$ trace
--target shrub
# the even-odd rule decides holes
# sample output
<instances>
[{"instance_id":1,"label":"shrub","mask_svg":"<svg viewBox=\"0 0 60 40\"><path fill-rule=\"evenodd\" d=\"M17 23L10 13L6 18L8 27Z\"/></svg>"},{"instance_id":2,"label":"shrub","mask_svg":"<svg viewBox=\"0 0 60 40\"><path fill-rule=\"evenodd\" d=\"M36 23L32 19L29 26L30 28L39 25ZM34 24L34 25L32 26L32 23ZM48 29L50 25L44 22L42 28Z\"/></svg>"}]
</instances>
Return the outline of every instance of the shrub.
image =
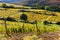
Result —
<instances>
[{"instance_id":1,"label":"shrub","mask_svg":"<svg viewBox=\"0 0 60 40\"><path fill-rule=\"evenodd\" d=\"M22 14L20 17L20 19L26 22L27 20L27 15L26 14Z\"/></svg>"},{"instance_id":2,"label":"shrub","mask_svg":"<svg viewBox=\"0 0 60 40\"><path fill-rule=\"evenodd\" d=\"M60 22L55 23L58 25L60 25Z\"/></svg>"},{"instance_id":3,"label":"shrub","mask_svg":"<svg viewBox=\"0 0 60 40\"><path fill-rule=\"evenodd\" d=\"M15 7L11 5L9 6L5 5L7 4L2 4L2 7L5 8L13 8Z\"/></svg>"},{"instance_id":4,"label":"shrub","mask_svg":"<svg viewBox=\"0 0 60 40\"><path fill-rule=\"evenodd\" d=\"M44 25L53 24L53 23L45 20L44 23Z\"/></svg>"},{"instance_id":5,"label":"shrub","mask_svg":"<svg viewBox=\"0 0 60 40\"><path fill-rule=\"evenodd\" d=\"M16 21L15 18L7 17L7 19L5 20L10 21Z\"/></svg>"},{"instance_id":6,"label":"shrub","mask_svg":"<svg viewBox=\"0 0 60 40\"><path fill-rule=\"evenodd\" d=\"M45 6L45 10L48 10L46 11L51 10L51 7L49 6Z\"/></svg>"},{"instance_id":7,"label":"shrub","mask_svg":"<svg viewBox=\"0 0 60 40\"><path fill-rule=\"evenodd\" d=\"M7 5L6 4L2 4L3 9L4 8L7 8Z\"/></svg>"},{"instance_id":8,"label":"shrub","mask_svg":"<svg viewBox=\"0 0 60 40\"><path fill-rule=\"evenodd\" d=\"M14 8L14 6L10 5L12 6L8 6L8 8Z\"/></svg>"},{"instance_id":9,"label":"shrub","mask_svg":"<svg viewBox=\"0 0 60 40\"><path fill-rule=\"evenodd\" d=\"M58 16L55 14L51 14L51 16Z\"/></svg>"}]
</instances>

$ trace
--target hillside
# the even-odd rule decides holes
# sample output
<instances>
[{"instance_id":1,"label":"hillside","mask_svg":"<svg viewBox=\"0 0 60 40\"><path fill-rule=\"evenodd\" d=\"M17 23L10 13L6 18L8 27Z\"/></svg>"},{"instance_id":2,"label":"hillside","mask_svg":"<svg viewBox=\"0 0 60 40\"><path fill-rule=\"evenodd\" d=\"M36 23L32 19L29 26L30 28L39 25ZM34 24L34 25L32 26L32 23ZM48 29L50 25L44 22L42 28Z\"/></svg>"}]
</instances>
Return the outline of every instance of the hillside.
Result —
<instances>
[{"instance_id":1,"label":"hillside","mask_svg":"<svg viewBox=\"0 0 60 40\"><path fill-rule=\"evenodd\" d=\"M33 8L42 9L46 10L44 9L46 8L44 7L49 6L51 12L52 11L56 11L60 12L59 8L60 10L60 0L21 0L18 2L12 2L13 4L20 5L29 6Z\"/></svg>"},{"instance_id":2,"label":"hillside","mask_svg":"<svg viewBox=\"0 0 60 40\"><path fill-rule=\"evenodd\" d=\"M2 2L9 3L17 5L18 5L22 6L20 5L27 6L28 6L34 9L41 9L45 10L46 6L49 6L48 9L50 11L60 12L60 0L17 0L11 1L13 0L7 1L8 0L4 1L5 0L1 1L0 2Z\"/></svg>"},{"instance_id":3,"label":"hillside","mask_svg":"<svg viewBox=\"0 0 60 40\"><path fill-rule=\"evenodd\" d=\"M53 3L54 7L56 3L56 5L60 5L60 0L23 0L19 2L15 2L18 4L23 4L23 3L30 6L33 6L37 4L44 6L47 5L52 5Z\"/></svg>"},{"instance_id":4,"label":"hillside","mask_svg":"<svg viewBox=\"0 0 60 40\"><path fill-rule=\"evenodd\" d=\"M56 5L60 5L60 0L0 0L0 2L12 3L18 4L22 5L20 4L30 5L28 6L33 6L37 4L44 6L47 5L52 5L53 6L54 4L54 7L56 3Z\"/></svg>"},{"instance_id":5,"label":"hillside","mask_svg":"<svg viewBox=\"0 0 60 40\"><path fill-rule=\"evenodd\" d=\"M0 40L60 40L60 12L55 12L46 10L38 9L34 9L30 7L26 6L17 5L13 4L11 4L7 3L9 4L5 3L0 3ZM6 5L8 6L12 6L11 5L15 7L11 8L10 7L8 8L7 9ZM4 7L3 9L2 4L6 4ZM23 14L23 15L22 16L22 14ZM25 18L26 18L26 19L25 20Z\"/></svg>"},{"instance_id":6,"label":"hillside","mask_svg":"<svg viewBox=\"0 0 60 40\"><path fill-rule=\"evenodd\" d=\"M54 15L57 15L57 16L51 16L51 19L50 18L48 20L53 21L53 22L57 22L60 21L60 18L59 18L60 17L59 14L60 14L60 12L52 12L53 11L41 10L41 9L30 9L30 7L27 7L27 6L19 6L19 5L14 5L14 4L7 4L9 6L9 5L14 5L14 7L20 7L20 8L22 7L22 8L28 8L28 9L15 9L16 8L10 9L10 8L7 8L6 13L4 14L4 12L5 11L4 8L0 8L0 12L2 12L0 13L1 14L0 17L2 18L3 17L3 14L6 15L6 19L10 15L10 17L16 18L15 19L20 19L20 15L23 13L26 14L28 16L28 20L31 21L34 19L34 20L38 20L38 21L44 20L44 19L47 19L47 17L50 17L50 15L54 14ZM25 12L22 12L21 11L19 12L19 10L25 10ZM31 17L34 16L34 17ZM2 3L1 3L2 4ZM1 13L2 13L2 14Z\"/></svg>"}]
</instances>

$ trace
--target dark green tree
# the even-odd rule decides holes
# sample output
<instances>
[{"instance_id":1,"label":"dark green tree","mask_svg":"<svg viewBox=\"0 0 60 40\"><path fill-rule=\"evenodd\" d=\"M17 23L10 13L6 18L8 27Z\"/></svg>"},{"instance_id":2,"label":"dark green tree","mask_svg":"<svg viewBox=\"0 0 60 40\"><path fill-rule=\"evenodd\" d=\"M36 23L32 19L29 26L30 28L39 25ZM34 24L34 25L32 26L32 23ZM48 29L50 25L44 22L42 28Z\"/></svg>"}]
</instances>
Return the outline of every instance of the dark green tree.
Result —
<instances>
[{"instance_id":1,"label":"dark green tree","mask_svg":"<svg viewBox=\"0 0 60 40\"><path fill-rule=\"evenodd\" d=\"M7 8L7 5L6 4L2 4L3 9L4 8Z\"/></svg>"},{"instance_id":2,"label":"dark green tree","mask_svg":"<svg viewBox=\"0 0 60 40\"><path fill-rule=\"evenodd\" d=\"M49 6L45 6L45 10L48 10L46 11L51 10L51 7Z\"/></svg>"},{"instance_id":3,"label":"dark green tree","mask_svg":"<svg viewBox=\"0 0 60 40\"><path fill-rule=\"evenodd\" d=\"M26 14L22 14L20 17L20 19L26 22L27 20L27 15Z\"/></svg>"}]
</instances>

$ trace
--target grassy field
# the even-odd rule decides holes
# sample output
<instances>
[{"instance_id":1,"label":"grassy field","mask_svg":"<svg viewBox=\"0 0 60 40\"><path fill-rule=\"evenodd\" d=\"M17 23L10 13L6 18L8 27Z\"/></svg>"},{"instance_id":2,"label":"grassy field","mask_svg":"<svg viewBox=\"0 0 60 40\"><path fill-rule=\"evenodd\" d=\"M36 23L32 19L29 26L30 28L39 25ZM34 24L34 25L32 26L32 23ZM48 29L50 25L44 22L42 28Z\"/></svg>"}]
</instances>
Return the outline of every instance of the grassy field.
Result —
<instances>
[{"instance_id":1,"label":"grassy field","mask_svg":"<svg viewBox=\"0 0 60 40\"><path fill-rule=\"evenodd\" d=\"M11 17L19 20L20 19L20 15L24 13L25 14L28 16L28 21L36 20L40 21L48 18L49 16L50 18L48 20L50 21L57 22L60 20L60 15L59 17L60 13L58 12L54 12L48 11L48 12L44 10L40 10L30 9L26 9L30 11L31 12L20 12L18 11L22 9L7 9L6 12L3 8L1 11L0 9L0 15L1 13L0 17L6 16L5 17L7 18L9 15ZM50 14L54 14L58 16L51 16L51 18L50 15ZM41 14L34 13L37 12ZM49 15L44 15L47 14ZM3 14L4 14L4 15L3 16Z\"/></svg>"},{"instance_id":2,"label":"grassy field","mask_svg":"<svg viewBox=\"0 0 60 40\"><path fill-rule=\"evenodd\" d=\"M54 24L44 25L43 21L46 20L53 22L60 22L60 12L53 12L45 10L33 9L28 8L30 9L25 9L28 11L24 12L19 11L21 12L18 11L23 9L13 9L15 8L11 9L13 8L8 8L5 10L4 8L0 8L0 18L6 17L5 18L9 17L14 18L18 21L19 20L21 20L20 17L23 13L27 15L28 19L28 21L32 21L37 20L38 32L39 33L37 33L37 29L36 24L31 24L22 22L18 22L6 21L6 23L8 30L9 33L17 33L15 32L19 33L17 32L22 33L31 33L31 32L35 34L47 33L53 32L60 31L60 25ZM4 20L0 20L0 32L4 34L6 30L5 29L4 24ZM55 16L51 15L53 14L57 16ZM24 27L23 25L24 23ZM24 40L25 40L25 39L24 38ZM27 40L28 40L28 39L27 38ZM42 40L42 39L41 38L41 40Z\"/></svg>"}]
</instances>

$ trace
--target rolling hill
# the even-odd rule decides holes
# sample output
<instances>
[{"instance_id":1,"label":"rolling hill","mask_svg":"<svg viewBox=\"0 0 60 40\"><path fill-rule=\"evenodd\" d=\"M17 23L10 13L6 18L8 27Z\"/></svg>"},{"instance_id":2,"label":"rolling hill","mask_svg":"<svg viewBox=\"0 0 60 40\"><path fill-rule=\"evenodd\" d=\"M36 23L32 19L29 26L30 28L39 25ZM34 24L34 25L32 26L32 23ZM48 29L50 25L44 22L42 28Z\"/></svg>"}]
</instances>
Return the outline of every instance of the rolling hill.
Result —
<instances>
[{"instance_id":1,"label":"rolling hill","mask_svg":"<svg viewBox=\"0 0 60 40\"><path fill-rule=\"evenodd\" d=\"M13 4L13 2L17 4L23 4L24 3L25 5L34 6L34 5L39 4L39 5L42 5L45 6L45 5L60 5L60 0L15 0L15 1L12 1ZM16 1L16 2L15 2Z\"/></svg>"},{"instance_id":2,"label":"rolling hill","mask_svg":"<svg viewBox=\"0 0 60 40\"><path fill-rule=\"evenodd\" d=\"M37 4L44 6L49 5L55 6L56 5L60 5L60 0L32 0L34 1L30 0L28 1L27 1L26 5L28 5L35 6L33 5Z\"/></svg>"},{"instance_id":3,"label":"rolling hill","mask_svg":"<svg viewBox=\"0 0 60 40\"><path fill-rule=\"evenodd\" d=\"M6 10L4 8L0 7L0 40L3 39L4 40L6 38L7 40L12 40L12 39L14 40L17 39L17 40L20 40L20 38L24 40L29 40L30 39L30 40L34 40L35 39L35 37L37 37L38 39L35 40L40 40L40 36L43 36L41 38L43 38L43 39L41 39L42 40L44 39L45 40L46 39L47 40L47 39L51 39L51 40L53 39L53 40L55 40L55 38L57 38L57 36L55 37L56 34L58 35L58 33L56 31L59 31L60 32L60 24L59 25L55 23L60 22L60 12L52 12L52 11L42 10L42 9L33 9L27 6L15 5L14 4L7 4L7 3L5 3L7 6L13 5L14 7L21 7L19 9L16 8L16 9L15 8L6 8ZM22 20L20 18L22 14L25 14L28 18L27 21L31 22L31 23L24 23L24 22L21 22L19 20ZM6 18L7 19L8 17L11 17L9 19L13 18L14 20L16 20L16 21L11 21L11 20L10 21L6 21L4 22L4 20L2 20L2 18ZM47 23L47 25L44 24L44 20L46 20L53 23ZM36 24L32 24L32 23L34 20L37 20L37 23ZM8 33L10 34L11 38L6 34L6 31L8 31ZM0 6L1 6L3 3L0 3ZM29 9L23 9L24 7ZM60 37L58 37L58 40L60 40ZM38 36L35 36L35 35L39 34ZM7 26L4 25L4 23L5 23ZM4 28L7 27L7 30ZM30 39L30 35L31 35L31 39ZM46 34L43 34L43 33L46 33ZM59 36L60 36L60 33L59 33ZM32 37L32 36L35 36L35 37ZM27 35L24 34L26 33ZM20 9L22 7L22 9ZM22 10L21 12L20 10ZM38 25L35 25L38 24ZM37 27L38 27L38 30ZM43 35L40 34L43 34ZM25 11L23 12L23 11ZM1 33L1 32L3 32ZM48 35L47 34L48 33ZM20 34L22 34L20 35ZM51 39L51 38L53 38ZM17 22L16 22L17 21ZM6 23L5 23L6 22ZM53 32L53 33L52 32ZM56 33L55 33L56 32ZM52 34L51 33L52 33ZM51 35L50 35L51 34ZM46 35L47 35L47 36ZM21 36L21 37L20 37ZM39 37L39 38L38 38Z\"/></svg>"},{"instance_id":4,"label":"rolling hill","mask_svg":"<svg viewBox=\"0 0 60 40\"><path fill-rule=\"evenodd\" d=\"M47 6L45 5L53 6L53 7L57 5L59 6L60 4L60 0L0 0L0 2L12 3L20 5L26 5L30 6L35 7L36 5L37 4L41 6Z\"/></svg>"}]
</instances>

